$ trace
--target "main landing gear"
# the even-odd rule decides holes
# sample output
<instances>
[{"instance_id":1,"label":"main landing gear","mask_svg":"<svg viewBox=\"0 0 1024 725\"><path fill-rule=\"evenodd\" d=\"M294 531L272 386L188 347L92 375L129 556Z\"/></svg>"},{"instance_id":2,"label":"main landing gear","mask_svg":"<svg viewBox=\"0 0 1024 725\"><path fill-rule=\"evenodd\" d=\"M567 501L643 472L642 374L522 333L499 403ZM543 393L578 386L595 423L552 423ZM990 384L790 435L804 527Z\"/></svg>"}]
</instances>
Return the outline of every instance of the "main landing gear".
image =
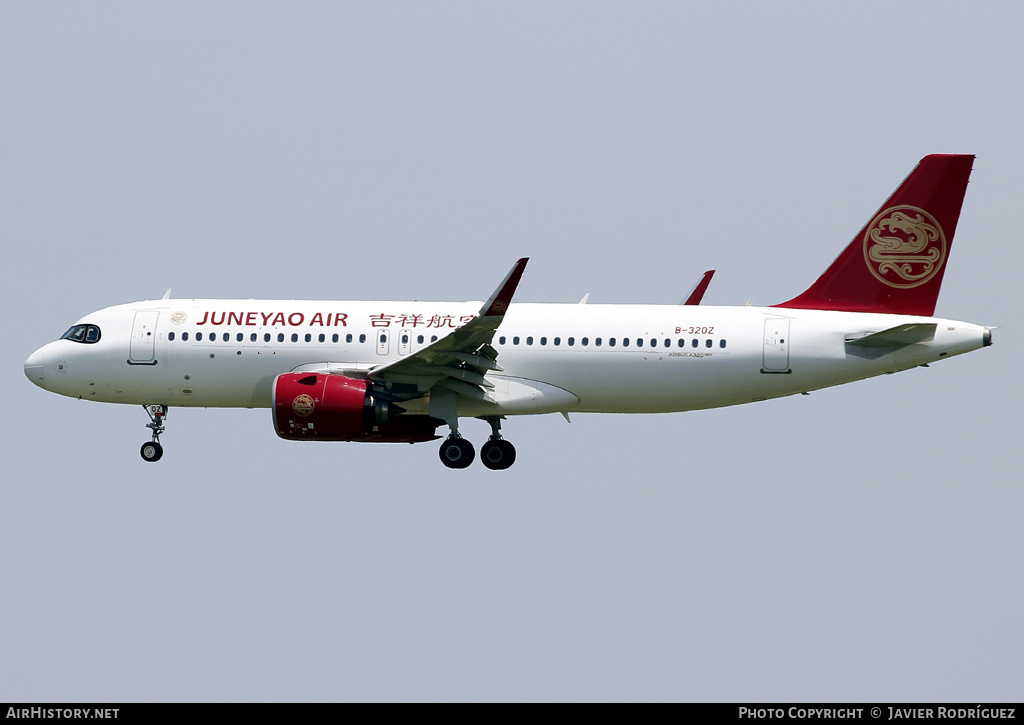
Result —
<instances>
[{"instance_id":1,"label":"main landing gear","mask_svg":"<svg viewBox=\"0 0 1024 725\"><path fill-rule=\"evenodd\" d=\"M167 407L162 405L151 405L147 406L143 406L152 421L145 426L153 431L152 440L143 444L140 451L141 457L148 462L155 462L161 459L163 453L163 449L159 441L159 436L165 429L164 422L167 415Z\"/></svg>"},{"instance_id":2,"label":"main landing gear","mask_svg":"<svg viewBox=\"0 0 1024 725\"><path fill-rule=\"evenodd\" d=\"M490 416L484 419L491 425L492 434L481 450L481 460L485 467L492 470L504 470L508 468L515 462L516 454L514 446L508 441L503 439L500 433L500 418L496 416ZM472 464L475 457L475 452L472 443L465 439L455 429L440 447L439 454L442 463L447 467L455 469L465 468Z\"/></svg>"},{"instance_id":3,"label":"main landing gear","mask_svg":"<svg viewBox=\"0 0 1024 725\"><path fill-rule=\"evenodd\" d=\"M445 440L440 449L439 453L442 463L447 467L455 469L460 469L468 467L473 461L475 457L475 452L472 443L462 437L457 433L453 433Z\"/></svg>"},{"instance_id":4,"label":"main landing gear","mask_svg":"<svg viewBox=\"0 0 1024 725\"><path fill-rule=\"evenodd\" d=\"M492 433L488 440L481 449L481 459L486 468L493 470L505 470L512 466L516 458L516 452L514 447L510 442L503 439L500 433L500 416L490 416L484 419L491 425Z\"/></svg>"}]
</instances>

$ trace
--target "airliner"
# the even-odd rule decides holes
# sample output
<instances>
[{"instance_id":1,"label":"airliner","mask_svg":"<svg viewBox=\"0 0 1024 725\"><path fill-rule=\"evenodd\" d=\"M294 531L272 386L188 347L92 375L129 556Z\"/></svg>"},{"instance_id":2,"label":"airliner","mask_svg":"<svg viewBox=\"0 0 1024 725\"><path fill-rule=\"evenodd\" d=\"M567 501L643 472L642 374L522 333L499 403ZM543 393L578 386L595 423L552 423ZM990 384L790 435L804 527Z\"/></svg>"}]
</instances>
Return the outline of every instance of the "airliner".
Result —
<instances>
[{"instance_id":1,"label":"airliner","mask_svg":"<svg viewBox=\"0 0 1024 725\"><path fill-rule=\"evenodd\" d=\"M76 399L144 406L152 438L141 446L142 459L160 461L168 411L172 406L269 408L277 436L292 441L421 442L439 439L438 427L448 428L438 454L445 467L466 469L477 457L473 444L459 434L460 418L475 417L488 422L492 432L479 453L483 465L492 470L507 470L517 458L514 446L502 436L502 421L521 415L584 413L665 413L731 406L798 394L929 364L991 344L991 329L976 324L932 317L973 163L974 155L928 155L922 160L823 274L804 293L771 307L699 305L712 271L682 305L512 303L528 259L518 260L485 302L237 300L164 298L109 307L80 318L62 337L39 348L25 362L25 375L38 387Z\"/></svg>"}]
</instances>

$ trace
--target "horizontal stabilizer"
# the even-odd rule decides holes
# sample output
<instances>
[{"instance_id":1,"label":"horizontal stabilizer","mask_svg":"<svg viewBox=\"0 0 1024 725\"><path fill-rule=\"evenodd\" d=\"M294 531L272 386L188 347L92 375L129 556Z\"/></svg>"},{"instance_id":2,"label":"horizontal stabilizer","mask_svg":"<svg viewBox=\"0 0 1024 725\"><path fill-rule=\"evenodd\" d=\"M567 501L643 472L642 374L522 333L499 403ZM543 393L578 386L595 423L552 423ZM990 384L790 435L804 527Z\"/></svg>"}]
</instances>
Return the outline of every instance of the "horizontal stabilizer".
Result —
<instances>
[{"instance_id":1,"label":"horizontal stabilizer","mask_svg":"<svg viewBox=\"0 0 1024 725\"><path fill-rule=\"evenodd\" d=\"M849 335L844 339L847 344L870 348L891 348L902 347L932 340L937 326L934 322L924 324L904 324L878 332L866 332L854 335Z\"/></svg>"}]
</instances>

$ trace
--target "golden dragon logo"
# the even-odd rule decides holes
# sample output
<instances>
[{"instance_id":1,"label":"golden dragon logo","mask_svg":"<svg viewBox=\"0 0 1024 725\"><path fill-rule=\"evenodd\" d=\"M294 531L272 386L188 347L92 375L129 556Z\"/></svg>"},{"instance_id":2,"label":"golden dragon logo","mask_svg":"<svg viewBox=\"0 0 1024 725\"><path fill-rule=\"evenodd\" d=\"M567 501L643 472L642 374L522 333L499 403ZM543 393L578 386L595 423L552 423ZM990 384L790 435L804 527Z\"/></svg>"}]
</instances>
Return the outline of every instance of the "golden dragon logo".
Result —
<instances>
[{"instance_id":1,"label":"golden dragon logo","mask_svg":"<svg viewBox=\"0 0 1024 725\"><path fill-rule=\"evenodd\" d=\"M302 394L293 399L292 408L296 414L303 417L307 417L313 413L315 408L315 401L310 395Z\"/></svg>"},{"instance_id":2,"label":"golden dragon logo","mask_svg":"<svg viewBox=\"0 0 1024 725\"><path fill-rule=\"evenodd\" d=\"M922 208L906 205L887 208L876 216L869 225L864 237L864 251L866 263L874 276L890 287L906 289L916 287L926 283L938 273L944 263L947 247L943 231L936 218Z\"/></svg>"}]
</instances>

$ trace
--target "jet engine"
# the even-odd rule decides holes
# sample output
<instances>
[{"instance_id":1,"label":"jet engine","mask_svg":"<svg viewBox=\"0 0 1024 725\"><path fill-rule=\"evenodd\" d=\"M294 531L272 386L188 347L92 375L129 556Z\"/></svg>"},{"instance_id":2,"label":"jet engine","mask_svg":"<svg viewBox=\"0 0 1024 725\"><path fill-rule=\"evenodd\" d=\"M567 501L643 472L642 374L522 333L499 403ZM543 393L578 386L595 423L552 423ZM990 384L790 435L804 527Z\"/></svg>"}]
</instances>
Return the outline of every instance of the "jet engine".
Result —
<instances>
[{"instance_id":1,"label":"jet engine","mask_svg":"<svg viewBox=\"0 0 1024 725\"><path fill-rule=\"evenodd\" d=\"M423 415L398 417L404 410L395 403L375 398L370 383L339 375L312 373L286 373L278 376L274 381L272 407L275 430L280 438L294 440L381 442L421 442L438 438L435 432L441 421Z\"/></svg>"}]
</instances>

